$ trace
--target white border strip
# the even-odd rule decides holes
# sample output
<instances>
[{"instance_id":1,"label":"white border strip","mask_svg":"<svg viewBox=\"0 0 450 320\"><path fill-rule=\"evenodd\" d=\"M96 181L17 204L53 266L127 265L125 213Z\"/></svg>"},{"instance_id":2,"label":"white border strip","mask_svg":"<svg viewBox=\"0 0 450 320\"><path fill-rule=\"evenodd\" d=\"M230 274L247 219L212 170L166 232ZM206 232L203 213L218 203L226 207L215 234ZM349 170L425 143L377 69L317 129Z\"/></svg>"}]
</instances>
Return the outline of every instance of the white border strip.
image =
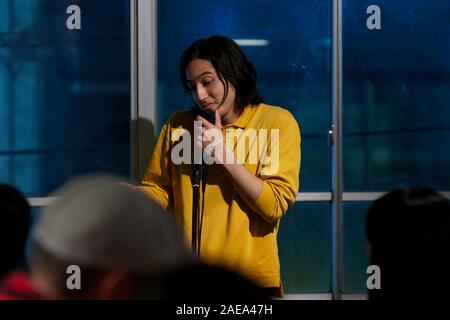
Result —
<instances>
[{"instance_id":1,"label":"white border strip","mask_svg":"<svg viewBox=\"0 0 450 320\"><path fill-rule=\"evenodd\" d=\"M139 138L138 121L139 117L138 106L138 98L139 94L138 85L138 76L139 72L138 67L138 25L137 4L135 0L130 0L130 74L130 109L131 126L130 130L131 136L131 159L130 164L131 180L133 183L137 183L139 178Z\"/></svg>"},{"instance_id":2,"label":"white border strip","mask_svg":"<svg viewBox=\"0 0 450 320\"><path fill-rule=\"evenodd\" d=\"M332 192L319 192L315 193L313 192L309 193L305 193L298 193L296 199L297 202L309 202L332 201ZM383 195L387 192L370 192L366 193L362 192L360 193L344 193L343 195L344 201L350 202L353 201L373 201L377 199ZM56 197L34 197L32 198L26 198L32 207L40 207L49 205ZM450 200L450 191L438 191L441 195Z\"/></svg>"},{"instance_id":3,"label":"white border strip","mask_svg":"<svg viewBox=\"0 0 450 320\"><path fill-rule=\"evenodd\" d=\"M292 293L290 294L285 294L283 298L278 300L332 300L333 296L331 293Z\"/></svg>"},{"instance_id":4,"label":"white border strip","mask_svg":"<svg viewBox=\"0 0 450 320\"><path fill-rule=\"evenodd\" d=\"M341 300L368 300L368 294L360 293L362 294L341 294Z\"/></svg>"},{"instance_id":5,"label":"white border strip","mask_svg":"<svg viewBox=\"0 0 450 320\"><path fill-rule=\"evenodd\" d=\"M311 193L306 192L304 193L298 193L296 197L296 201L332 201L332 193L330 192L309 192Z\"/></svg>"},{"instance_id":6,"label":"white border strip","mask_svg":"<svg viewBox=\"0 0 450 320\"><path fill-rule=\"evenodd\" d=\"M317 294L313 293L311 294L285 294L283 298L281 299L276 299L279 300L333 300L333 295L330 293L319 293ZM341 294L340 297L341 300L368 300L368 294L364 293L360 293L358 294Z\"/></svg>"},{"instance_id":7,"label":"white border strip","mask_svg":"<svg viewBox=\"0 0 450 320\"><path fill-rule=\"evenodd\" d=\"M269 45L269 41L265 39L234 39L234 40L238 45L243 46L267 46Z\"/></svg>"},{"instance_id":8,"label":"white border strip","mask_svg":"<svg viewBox=\"0 0 450 320\"><path fill-rule=\"evenodd\" d=\"M343 195L343 201L373 201L377 199L386 194L386 192L344 192Z\"/></svg>"},{"instance_id":9,"label":"white border strip","mask_svg":"<svg viewBox=\"0 0 450 320\"><path fill-rule=\"evenodd\" d=\"M321 293L319 294L285 294L283 298L278 300L332 300L332 294L330 293Z\"/></svg>"},{"instance_id":10,"label":"white border strip","mask_svg":"<svg viewBox=\"0 0 450 320\"><path fill-rule=\"evenodd\" d=\"M373 201L378 199L387 193L387 191L383 192L344 192L343 195L343 201L351 202L352 201ZM448 191L436 191L444 197L450 200L450 192Z\"/></svg>"},{"instance_id":11,"label":"white border strip","mask_svg":"<svg viewBox=\"0 0 450 320\"><path fill-rule=\"evenodd\" d=\"M332 220L332 255L331 259L332 273L331 290L333 294L333 299L340 300L342 292L343 282L343 221L342 217L343 213L342 195L344 190L343 185L343 161L342 152L343 148L342 131L343 120L342 113L342 85L343 81L342 68L343 63L342 58L342 0L332 0L332 28L331 32L332 36L332 83L333 99L332 103L333 113L333 153L333 183Z\"/></svg>"},{"instance_id":12,"label":"white border strip","mask_svg":"<svg viewBox=\"0 0 450 320\"><path fill-rule=\"evenodd\" d=\"M138 36L137 40L138 56L138 108L139 112L138 116L151 122L156 126L156 113L157 91L157 38L157 5L156 0L138 0L137 14L138 18Z\"/></svg>"},{"instance_id":13,"label":"white border strip","mask_svg":"<svg viewBox=\"0 0 450 320\"><path fill-rule=\"evenodd\" d=\"M450 192L444 191L438 191L438 193L439 193L446 198L450 200Z\"/></svg>"},{"instance_id":14,"label":"white border strip","mask_svg":"<svg viewBox=\"0 0 450 320\"><path fill-rule=\"evenodd\" d=\"M137 31L137 35L135 47L137 75L136 82L136 110L137 116L136 120L137 128L137 153L138 159L135 160L136 166L134 180L139 183L148 165L149 157L146 156L152 151L153 140L157 126L157 116L156 112L157 96L157 0L136 0Z\"/></svg>"},{"instance_id":15,"label":"white border strip","mask_svg":"<svg viewBox=\"0 0 450 320\"><path fill-rule=\"evenodd\" d=\"M37 197L35 198L27 198L27 200L31 207L42 207L47 206L53 202L56 198L57 197L40 197L42 198Z\"/></svg>"}]
</instances>

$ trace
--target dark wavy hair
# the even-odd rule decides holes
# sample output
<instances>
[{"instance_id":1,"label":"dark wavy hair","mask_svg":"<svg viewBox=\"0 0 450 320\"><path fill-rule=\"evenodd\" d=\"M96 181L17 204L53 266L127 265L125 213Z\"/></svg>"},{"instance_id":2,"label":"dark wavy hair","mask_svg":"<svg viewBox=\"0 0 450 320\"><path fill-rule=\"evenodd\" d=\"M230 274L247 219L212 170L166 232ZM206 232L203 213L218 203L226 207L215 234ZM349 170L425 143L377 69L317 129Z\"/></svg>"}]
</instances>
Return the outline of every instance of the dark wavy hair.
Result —
<instances>
[{"instance_id":1,"label":"dark wavy hair","mask_svg":"<svg viewBox=\"0 0 450 320\"><path fill-rule=\"evenodd\" d=\"M228 94L228 83L232 84L236 91L236 95L235 106L238 112L242 112L246 105L256 105L263 102L262 98L256 84L257 75L253 65L242 51L236 42L226 37L217 35L204 39L199 39L192 43L186 50L181 57L180 62L180 79L183 86L187 92L191 92L187 82L186 73L186 69L190 62L195 59L201 59L209 61L213 66L217 73L220 80L225 88L225 94L222 103L226 98Z\"/></svg>"}]
</instances>

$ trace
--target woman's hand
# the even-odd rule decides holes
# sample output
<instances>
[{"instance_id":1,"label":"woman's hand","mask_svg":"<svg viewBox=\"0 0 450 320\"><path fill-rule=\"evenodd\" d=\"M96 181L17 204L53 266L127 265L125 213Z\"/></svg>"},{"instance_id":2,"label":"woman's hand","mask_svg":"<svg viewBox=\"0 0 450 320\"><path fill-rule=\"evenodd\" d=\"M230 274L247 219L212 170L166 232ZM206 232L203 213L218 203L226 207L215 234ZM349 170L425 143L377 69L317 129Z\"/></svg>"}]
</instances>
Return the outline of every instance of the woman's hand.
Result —
<instances>
[{"instance_id":1,"label":"woman's hand","mask_svg":"<svg viewBox=\"0 0 450 320\"><path fill-rule=\"evenodd\" d=\"M202 146L203 150L206 155L206 158L204 154L205 163L211 164L214 160L218 163L223 165L224 168L238 192L248 204L255 203L261 193L263 185L262 180L250 173L242 164L238 164L233 152L229 150L224 142L222 131L221 119L218 111L216 109L216 117L214 125L210 123L200 116L197 116L197 121L202 121L202 135L196 139L196 143ZM208 155L214 159L210 163L206 162Z\"/></svg>"},{"instance_id":2,"label":"woman's hand","mask_svg":"<svg viewBox=\"0 0 450 320\"><path fill-rule=\"evenodd\" d=\"M227 147L223 136L222 129L221 118L217 109L215 112L215 124L212 124L205 119L199 115L196 119L196 121L200 121L202 124L202 134L195 138L197 145L201 146L204 151L204 159L206 164L212 164L214 161L219 164L230 163L234 163L234 155Z\"/></svg>"}]
</instances>

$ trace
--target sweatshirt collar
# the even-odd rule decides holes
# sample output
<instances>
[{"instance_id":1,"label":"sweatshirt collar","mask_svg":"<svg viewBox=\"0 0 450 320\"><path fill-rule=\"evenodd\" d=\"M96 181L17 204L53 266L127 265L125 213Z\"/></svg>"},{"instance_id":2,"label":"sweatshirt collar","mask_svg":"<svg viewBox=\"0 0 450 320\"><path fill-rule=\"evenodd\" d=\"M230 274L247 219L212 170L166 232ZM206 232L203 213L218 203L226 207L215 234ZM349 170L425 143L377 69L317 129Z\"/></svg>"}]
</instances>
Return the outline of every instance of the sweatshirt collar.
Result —
<instances>
[{"instance_id":1,"label":"sweatshirt collar","mask_svg":"<svg viewBox=\"0 0 450 320\"><path fill-rule=\"evenodd\" d=\"M225 126L223 127L225 128L232 127L230 126L241 128L246 128L248 123L253 116L253 115L258 107L253 105L249 105L244 108L244 109L240 116L239 116L237 120L232 123Z\"/></svg>"}]
</instances>

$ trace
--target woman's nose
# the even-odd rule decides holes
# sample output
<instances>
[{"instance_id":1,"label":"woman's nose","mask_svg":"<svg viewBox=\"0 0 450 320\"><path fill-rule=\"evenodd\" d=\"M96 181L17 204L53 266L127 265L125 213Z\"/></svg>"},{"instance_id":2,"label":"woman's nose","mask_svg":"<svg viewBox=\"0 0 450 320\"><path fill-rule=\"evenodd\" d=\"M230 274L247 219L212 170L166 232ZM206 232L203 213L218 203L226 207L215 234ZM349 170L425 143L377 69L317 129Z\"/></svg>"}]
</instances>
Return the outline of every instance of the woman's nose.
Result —
<instances>
[{"instance_id":1,"label":"woman's nose","mask_svg":"<svg viewBox=\"0 0 450 320\"><path fill-rule=\"evenodd\" d=\"M196 98L198 101L202 101L203 100L207 97L207 93L204 87L200 85L198 86L197 87L195 93L196 94Z\"/></svg>"}]
</instances>

